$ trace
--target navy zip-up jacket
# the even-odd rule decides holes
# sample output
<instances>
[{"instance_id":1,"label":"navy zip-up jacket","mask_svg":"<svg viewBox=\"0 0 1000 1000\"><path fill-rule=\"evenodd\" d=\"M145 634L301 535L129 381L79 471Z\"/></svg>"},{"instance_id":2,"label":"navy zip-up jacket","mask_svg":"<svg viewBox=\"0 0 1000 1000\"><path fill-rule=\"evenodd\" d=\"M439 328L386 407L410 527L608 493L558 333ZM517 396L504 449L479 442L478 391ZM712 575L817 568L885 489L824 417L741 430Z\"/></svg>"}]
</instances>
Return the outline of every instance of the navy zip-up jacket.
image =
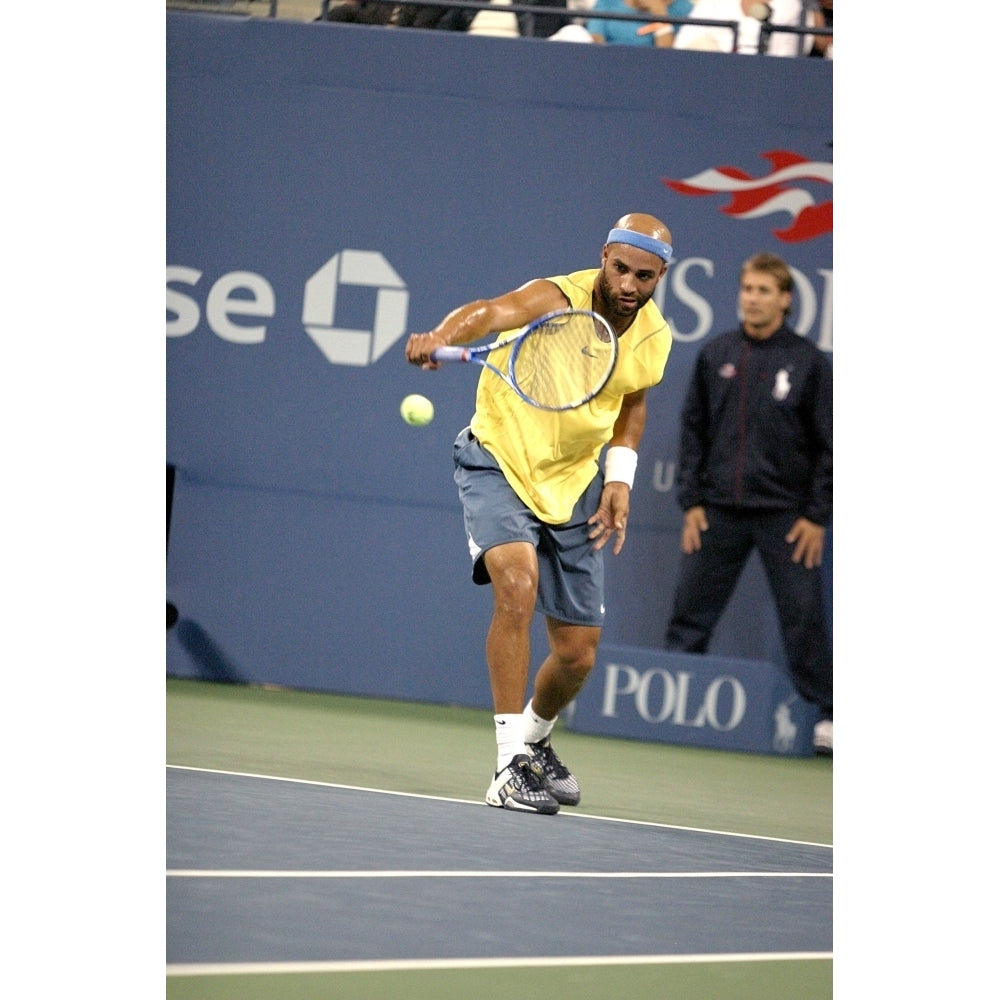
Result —
<instances>
[{"instance_id":1,"label":"navy zip-up jacket","mask_svg":"<svg viewBox=\"0 0 1000 1000\"><path fill-rule=\"evenodd\" d=\"M763 342L750 338L740 328L707 341L699 355L682 411L677 500L683 510L705 504L752 510L788 510L826 527L832 519L832 365L828 357L811 342L784 325Z\"/></svg>"}]
</instances>

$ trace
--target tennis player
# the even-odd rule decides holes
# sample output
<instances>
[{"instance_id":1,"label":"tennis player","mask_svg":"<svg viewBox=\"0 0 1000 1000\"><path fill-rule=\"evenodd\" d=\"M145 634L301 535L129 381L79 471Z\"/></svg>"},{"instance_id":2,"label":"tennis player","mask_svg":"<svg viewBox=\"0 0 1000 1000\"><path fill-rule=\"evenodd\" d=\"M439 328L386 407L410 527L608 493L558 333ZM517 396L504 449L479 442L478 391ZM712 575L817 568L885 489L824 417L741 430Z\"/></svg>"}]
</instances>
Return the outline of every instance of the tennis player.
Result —
<instances>
[{"instance_id":1,"label":"tennis player","mask_svg":"<svg viewBox=\"0 0 1000 1000\"><path fill-rule=\"evenodd\" d=\"M610 380L591 402L561 413L530 406L495 371L481 369L473 418L454 440L455 480L459 490L474 582L493 586L493 613L486 637L485 652L492 693L497 749L496 769L484 799L493 807L547 814L580 802L580 785L552 748L551 733L559 714L579 692L594 666L605 615L603 550L608 543L616 556L625 545L630 495L645 424L647 390L661 381L671 346L671 330L651 297L672 260L671 234L664 223L647 214L627 214L613 226L602 249L600 267L532 281L496 298L475 300L452 311L430 332L411 334L405 348L407 361L428 370L440 367L430 356L438 346L473 343L503 331L515 331L560 308L590 309L607 319L619 338L620 354ZM536 607L545 617L549 649L535 676L532 696L526 701L531 661L530 628ZM598 461L606 445L603 473Z\"/></svg>"}]
</instances>

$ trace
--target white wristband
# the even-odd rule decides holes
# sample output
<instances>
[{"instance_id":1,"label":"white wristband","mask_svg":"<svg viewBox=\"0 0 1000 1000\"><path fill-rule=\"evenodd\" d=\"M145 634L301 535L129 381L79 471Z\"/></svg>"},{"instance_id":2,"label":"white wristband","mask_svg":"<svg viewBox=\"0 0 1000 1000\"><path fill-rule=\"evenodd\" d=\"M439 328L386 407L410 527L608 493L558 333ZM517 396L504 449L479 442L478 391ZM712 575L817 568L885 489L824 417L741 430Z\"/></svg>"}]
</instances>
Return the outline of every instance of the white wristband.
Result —
<instances>
[{"instance_id":1,"label":"white wristband","mask_svg":"<svg viewBox=\"0 0 1000 1000\"><path fill-rule=\"evenodd\" d=\"M630 448L622 446L613 446L608 448L605 457L605 482L623 482L630 488L633 484L637 463L638 456L636 451Z\"/></svg>"}]
</instances>

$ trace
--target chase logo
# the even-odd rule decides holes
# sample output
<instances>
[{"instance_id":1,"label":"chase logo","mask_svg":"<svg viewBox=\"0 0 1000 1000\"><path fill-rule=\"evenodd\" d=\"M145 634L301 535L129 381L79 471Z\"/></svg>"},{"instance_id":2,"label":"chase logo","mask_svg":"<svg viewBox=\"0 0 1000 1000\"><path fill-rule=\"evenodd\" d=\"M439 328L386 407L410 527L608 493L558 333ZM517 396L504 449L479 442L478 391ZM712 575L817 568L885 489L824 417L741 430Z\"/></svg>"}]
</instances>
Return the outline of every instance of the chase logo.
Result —
<instances>
[{"instance_id":1,"label":"chase logo","mask_svg":"<svg viewBox=\"0 0 1000 1000\"><path fill-rule=\"evenodd\" d=\"M380 252L347 249L335 255L305 282L302 294L302 322L308 335L332 365L363 366L374 364L406 331L408 294L406 285ZM206 292L203 288L204 271L186 266L168 265L166 269L166 336L177 339L191 334L203 324L221 340L240 345L263 345L274 323L288 322L288 310L281 309L272 283L264 275L243 269L220 275ZM352 326L334 326L338 310ZM358 299L357 289L365 289ZM358 328L370 322L370 328Z\"/></svg>"},{"instance_id":2,"label":"chase logo","mask_svg":"<svg viewBox=\"0 0 1000 1000\"><path fill-rule=\"evenodd\" d=\"M404 283L380 252L347 249L334 256L306 282L303 301L302 321L307 333L331 364L365 366L377 361L405 332L408 306L408 291ZM378 289L371 329L354 329L334 326L338 293L344 286L360 286Z\"/></svg>"}]
</instances>

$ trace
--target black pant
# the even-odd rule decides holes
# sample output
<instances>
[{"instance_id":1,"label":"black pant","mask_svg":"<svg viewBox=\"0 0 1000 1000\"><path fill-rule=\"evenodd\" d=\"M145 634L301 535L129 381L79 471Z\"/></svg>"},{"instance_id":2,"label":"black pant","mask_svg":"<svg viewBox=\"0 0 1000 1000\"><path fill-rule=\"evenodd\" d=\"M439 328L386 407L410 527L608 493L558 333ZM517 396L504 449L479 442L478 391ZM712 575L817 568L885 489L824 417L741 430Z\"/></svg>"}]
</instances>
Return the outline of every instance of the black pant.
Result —
<instances>
[{"instance_id":1,"label":"black pant","mask_svg":"<svg viewBox=\"0 0 1000 1000\"><path fill-rule=\"evenodd\" d=\"M668 650L695 653L706 653L713 632L739 580L741 574L754 548L759 552L775 603L792 682L801 696L818 707L824 717L832 719L832 644L828 629L819 568L809 569L792 561L793 546L784 540L796 517L792 512L745 512L726 508L706 507L709 529L701 534L701 549L682 558L665 645Z\"/></svg>"}]
</instances>

